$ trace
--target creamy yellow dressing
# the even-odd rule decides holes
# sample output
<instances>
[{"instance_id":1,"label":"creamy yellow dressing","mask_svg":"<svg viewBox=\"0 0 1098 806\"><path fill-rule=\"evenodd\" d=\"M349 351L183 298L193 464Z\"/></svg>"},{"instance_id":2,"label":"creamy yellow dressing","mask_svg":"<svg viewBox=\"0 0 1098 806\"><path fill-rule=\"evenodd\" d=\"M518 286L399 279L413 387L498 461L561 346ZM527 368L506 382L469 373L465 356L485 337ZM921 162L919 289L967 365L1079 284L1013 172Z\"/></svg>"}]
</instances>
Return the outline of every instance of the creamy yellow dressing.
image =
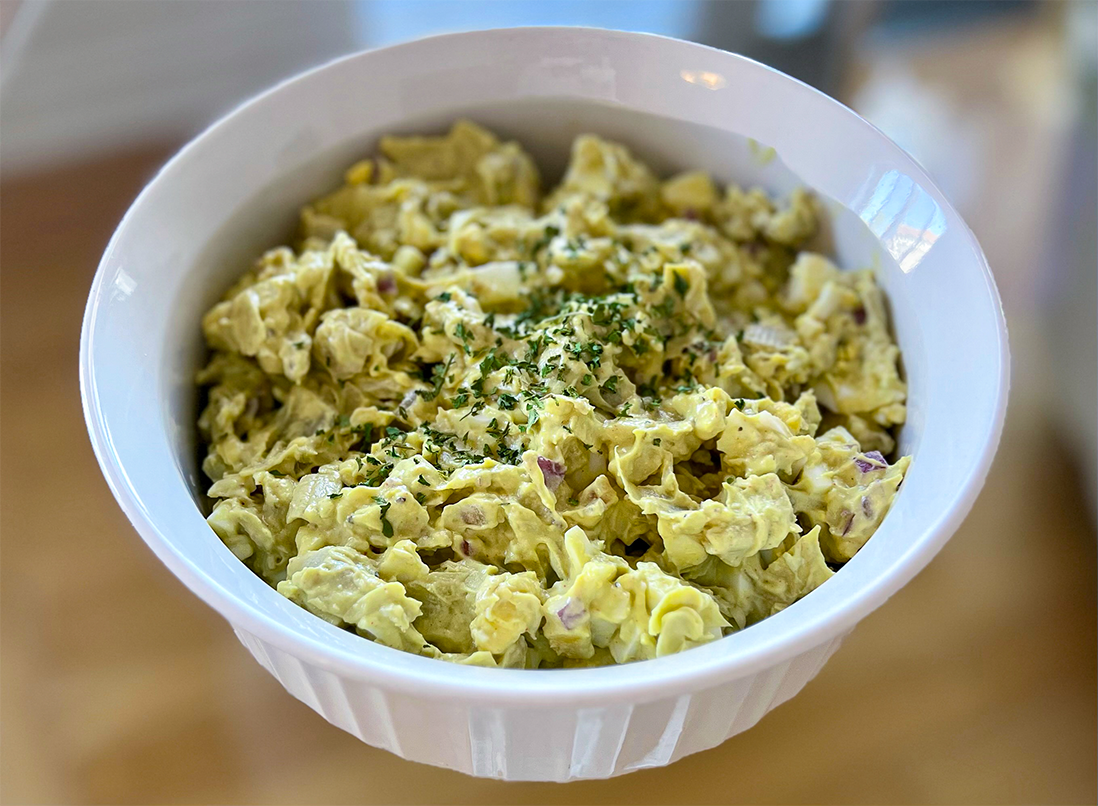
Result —
<instances>
[{"instance_id":1,"label":"creamy yellow dressing","mask_svg":"<svg viewBox=\"0 0 1098 806\"><path fill-rule=\"evenodd\" d=\"M802 249L817 230L818 204L801 190L779 205L760 190L721 189L702 171L660 180L621 145L581 135L562 183L543 196L536 166L520 147L465 121L443 137L382 138L379 157L352 166L343 187L303 209L299 246L269 251L206 315L202 324L212 357L197 379L209 396L198 425L209 450L202 467L212 480L210 525L233 552L284 595L323 619L388 646L456 662L526 668L620 663L673 653L711 641L774 614L822 584L870 538L889 508L910 460L889 463L894 427L904 421L906 393L880 292L869 271L840 271L824 257Z\"/></svg>"}]
</instances>

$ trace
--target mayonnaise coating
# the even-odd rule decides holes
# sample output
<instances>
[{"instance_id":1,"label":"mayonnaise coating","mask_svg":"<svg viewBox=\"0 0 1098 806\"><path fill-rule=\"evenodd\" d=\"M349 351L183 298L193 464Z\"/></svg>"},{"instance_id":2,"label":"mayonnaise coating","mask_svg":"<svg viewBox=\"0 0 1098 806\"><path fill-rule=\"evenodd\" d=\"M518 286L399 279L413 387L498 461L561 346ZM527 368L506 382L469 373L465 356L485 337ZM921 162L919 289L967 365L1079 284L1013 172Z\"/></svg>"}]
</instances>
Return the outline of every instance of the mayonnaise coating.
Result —
<instances>
[{"instance_id":1,"label":"mayonnaise coating","mask_svg":"<svg viewBox=\"0 0 1098 806\"><path fill-rule=\"evenodd\" d=\"M905 415L906 393L883 299L870 270L844 271L807 247L818 227L819 208L810 193L799 190L780 203L758 189L722 188L699 170L661 180L624 146L583 134L560 184L543 195L537 167L523 149L463 120L444 137L383 137L378 156L350 167L343 187L303 208L298 242L267 252L202 319L211 358L197 378L207 397L199 422L213 507L207 521L230 550L278 591L319 617L386 646L454 662L521 668L589 666L655 658L707 643L783 610L822 584L872 536L894 500L910 459L886 460Z\"/></svg>"}]
</instances>

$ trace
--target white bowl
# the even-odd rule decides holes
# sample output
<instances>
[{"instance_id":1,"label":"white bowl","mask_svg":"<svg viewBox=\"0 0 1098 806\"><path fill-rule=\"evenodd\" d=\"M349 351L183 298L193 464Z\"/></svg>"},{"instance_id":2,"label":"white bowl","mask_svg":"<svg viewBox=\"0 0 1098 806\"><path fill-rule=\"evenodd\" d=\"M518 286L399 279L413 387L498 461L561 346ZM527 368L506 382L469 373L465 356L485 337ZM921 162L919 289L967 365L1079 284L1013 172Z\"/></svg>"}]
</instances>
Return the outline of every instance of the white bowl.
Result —
<instances>
[{"instance_id":1,"label":"white bowl","mask_svg":"<svg viewBox=\"0 0 1098 806\"><path fill-rule=\"evenodd\" d=\"M444 35L347 57L297 77L246 103L199 136L167 164L135 201L109 243L90 292L81 340L81 388L88 429L103 472L120 505L148 545L184 583L225 617L252 654L293 694L340 728L406 758L492 778L556 781L606 777L671 762L748 728L810 681L853 626L914 576L944 544L970 509L991 463L1004 419L1009 363L1004 318L989 268L971 231L913 159L853 112L807 86L748 59L689 43L647 35L574 28L530 28ZM300 204L338 184L343 168L370 152L379 134L438 130L465 115L525 144L551 176L563 166L572 136L589 130L623 141L660 171L703 166L721 180L760 185L780 194L803 182L830 206L834 249L841 266L873 266L890 302L910 390L909 418L900 435L900 450L915 455L901 492L877 534L835 577L803 600L754 627L679 655L612 668L532 671L461 667L399 652L330 626L277 594L230 553L203 520L203 489L197 458L194 374L204 355L199 318L262 249L285 242Z\"/></svg>"}]
</instances>

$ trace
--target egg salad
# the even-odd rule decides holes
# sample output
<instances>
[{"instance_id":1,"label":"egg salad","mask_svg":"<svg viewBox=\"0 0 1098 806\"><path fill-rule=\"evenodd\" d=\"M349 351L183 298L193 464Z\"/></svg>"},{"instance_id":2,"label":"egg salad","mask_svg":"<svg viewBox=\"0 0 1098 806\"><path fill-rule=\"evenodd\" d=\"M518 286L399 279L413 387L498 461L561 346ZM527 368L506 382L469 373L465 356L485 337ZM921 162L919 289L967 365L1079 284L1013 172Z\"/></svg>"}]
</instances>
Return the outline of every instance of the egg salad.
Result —
<instances>
[{"instance_id":1,"label":"egg salad","mask_svg":"<svg viewBox=\"0 0 1098 806\"><path fill-rule=\"evenodd\" d=\"M844 271L806 247L818 229L819 205L805 190L777 202L758 189L720 188L700 170L662 180L624 147L589 134L576 138L560 185L543 193L536 165L520 146L462 120L446 136L381 138L377 157L351 166L342 187L302 209L297 244L266 252L203 318L210 359L197 378L205 399L199 425L213 506L207 522L231 551L285 597L332 624L392 648L465 664L526 668L593 666L655 658L719 639L786 608L824 583L865 544L886 516L910 460L889 461L907 396L882 297L870 270Z\"/></svg>"}]
</instances>

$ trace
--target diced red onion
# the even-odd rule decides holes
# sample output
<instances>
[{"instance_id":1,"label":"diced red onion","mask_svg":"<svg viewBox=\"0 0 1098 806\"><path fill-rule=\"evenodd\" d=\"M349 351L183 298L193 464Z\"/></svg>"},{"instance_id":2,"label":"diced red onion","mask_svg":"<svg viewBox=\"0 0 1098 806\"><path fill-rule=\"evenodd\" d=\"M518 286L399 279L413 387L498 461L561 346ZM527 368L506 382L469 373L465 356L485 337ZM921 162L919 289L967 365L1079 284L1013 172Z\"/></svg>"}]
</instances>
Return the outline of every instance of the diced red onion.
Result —
<instances>
[{"instance_id":1,"label":"diced red onion","mask_svg":"<svg viewBox=\"0 0 1098 806\"><path fill-rule=\"evenodd\" d=\"M888 467L888 463L879 451L874 450L866 453L861 456L856 456L854 460L855 464L862 473L868 473Z\"/></svg>"},{"instance_id":2,"label":"diced red onion","mask_svg":"<svg viewBox=\"0 0 1098 806\"><path fill-rule=\"evenodd\" d=\"M555 491L559 486L564 477L565 471L564 466L560 463L545 457L538 457L537 463L542 472L546 485L551 491Z\"/></svg>"},{"instance_id":3,"label":"diced red onion","mask_svg":"<svg viewBox=\"0 0 1098 806\"><path fill-rule=\"evenodd\" d=\"M704 340L698 340L690 345L689 349L696 354L700 356L706 356L712 362L717 361L717 348Z\"/></svg>"},{"instance_id":4,"label":"diced red onion","mask_svg":"<svg viewBox=\"0 0 1098 806\"><path fill-rule=\"evenodd\" d=\"M858 308L854 310L852 315L854 320L857 325L864 325L867 318L867 313L864 307L859 306Z\"/></svg>"},{"instance_id":5,"label":"diced red onion","mask_svg":"<svg viewBox=\"0 0 1098 806\"><path fill-rule=\"evenodd\" d=\"M854 514L846 510L844 510L839 514L846 519L845 524L841 533L841 536L845 536L850 530L854 519Z\"/></svg>"},{"instance_id":6,"label":"diced red onion","mask_svg":"<svg viewBox=\"0 0 1098 806\"><path fill-rule=\"evenodd\" d=\"M463 539L461 543L461 549L463 554L467 557L472 557L473 553L471 544L467 539Z\"/></svg>"},{"instance_id":7,"label":"diced red onion","mask_svg":"<svg viewBox=\"0 0 1098 806\"><path fill-rule=\"evenodd\" d=\"M693 208L687 207L683 212L683 217L689 220L694 221L698 219L698 212Z\"/></svg>"},{"instance_id":8,"label":"diced red onion","mask_svg":"<svg viewBox=\"0 0 1098 806\"><path fill-rule=\"evenodd\" d=\"M873 518L873 513L872 506L867 495L862 497L861 502L862 509L867 518Z\"/></svg>"},{"instance_id":9,"label":"diced red onion","mask_svg":"<svg viewBox=\"0 0 1098 806\"><path fill-rule=\"evenodd\" d=\"M397 289L395 277L390 273L380 274L377 280L377 289L379 293L388 295L394 293Z\"/></svg>"},{"instance_id":10,"label":"diced red onion","mask_svg":"<svg viewBox=\"0 0 1098 806\"><path fill-rule=\"evenodd\" d=\"M582 619L587 612L581 600L569 597L562 608L557 611L557 615L565 629L572 630Z\"/></svg>"}]
</instances>

